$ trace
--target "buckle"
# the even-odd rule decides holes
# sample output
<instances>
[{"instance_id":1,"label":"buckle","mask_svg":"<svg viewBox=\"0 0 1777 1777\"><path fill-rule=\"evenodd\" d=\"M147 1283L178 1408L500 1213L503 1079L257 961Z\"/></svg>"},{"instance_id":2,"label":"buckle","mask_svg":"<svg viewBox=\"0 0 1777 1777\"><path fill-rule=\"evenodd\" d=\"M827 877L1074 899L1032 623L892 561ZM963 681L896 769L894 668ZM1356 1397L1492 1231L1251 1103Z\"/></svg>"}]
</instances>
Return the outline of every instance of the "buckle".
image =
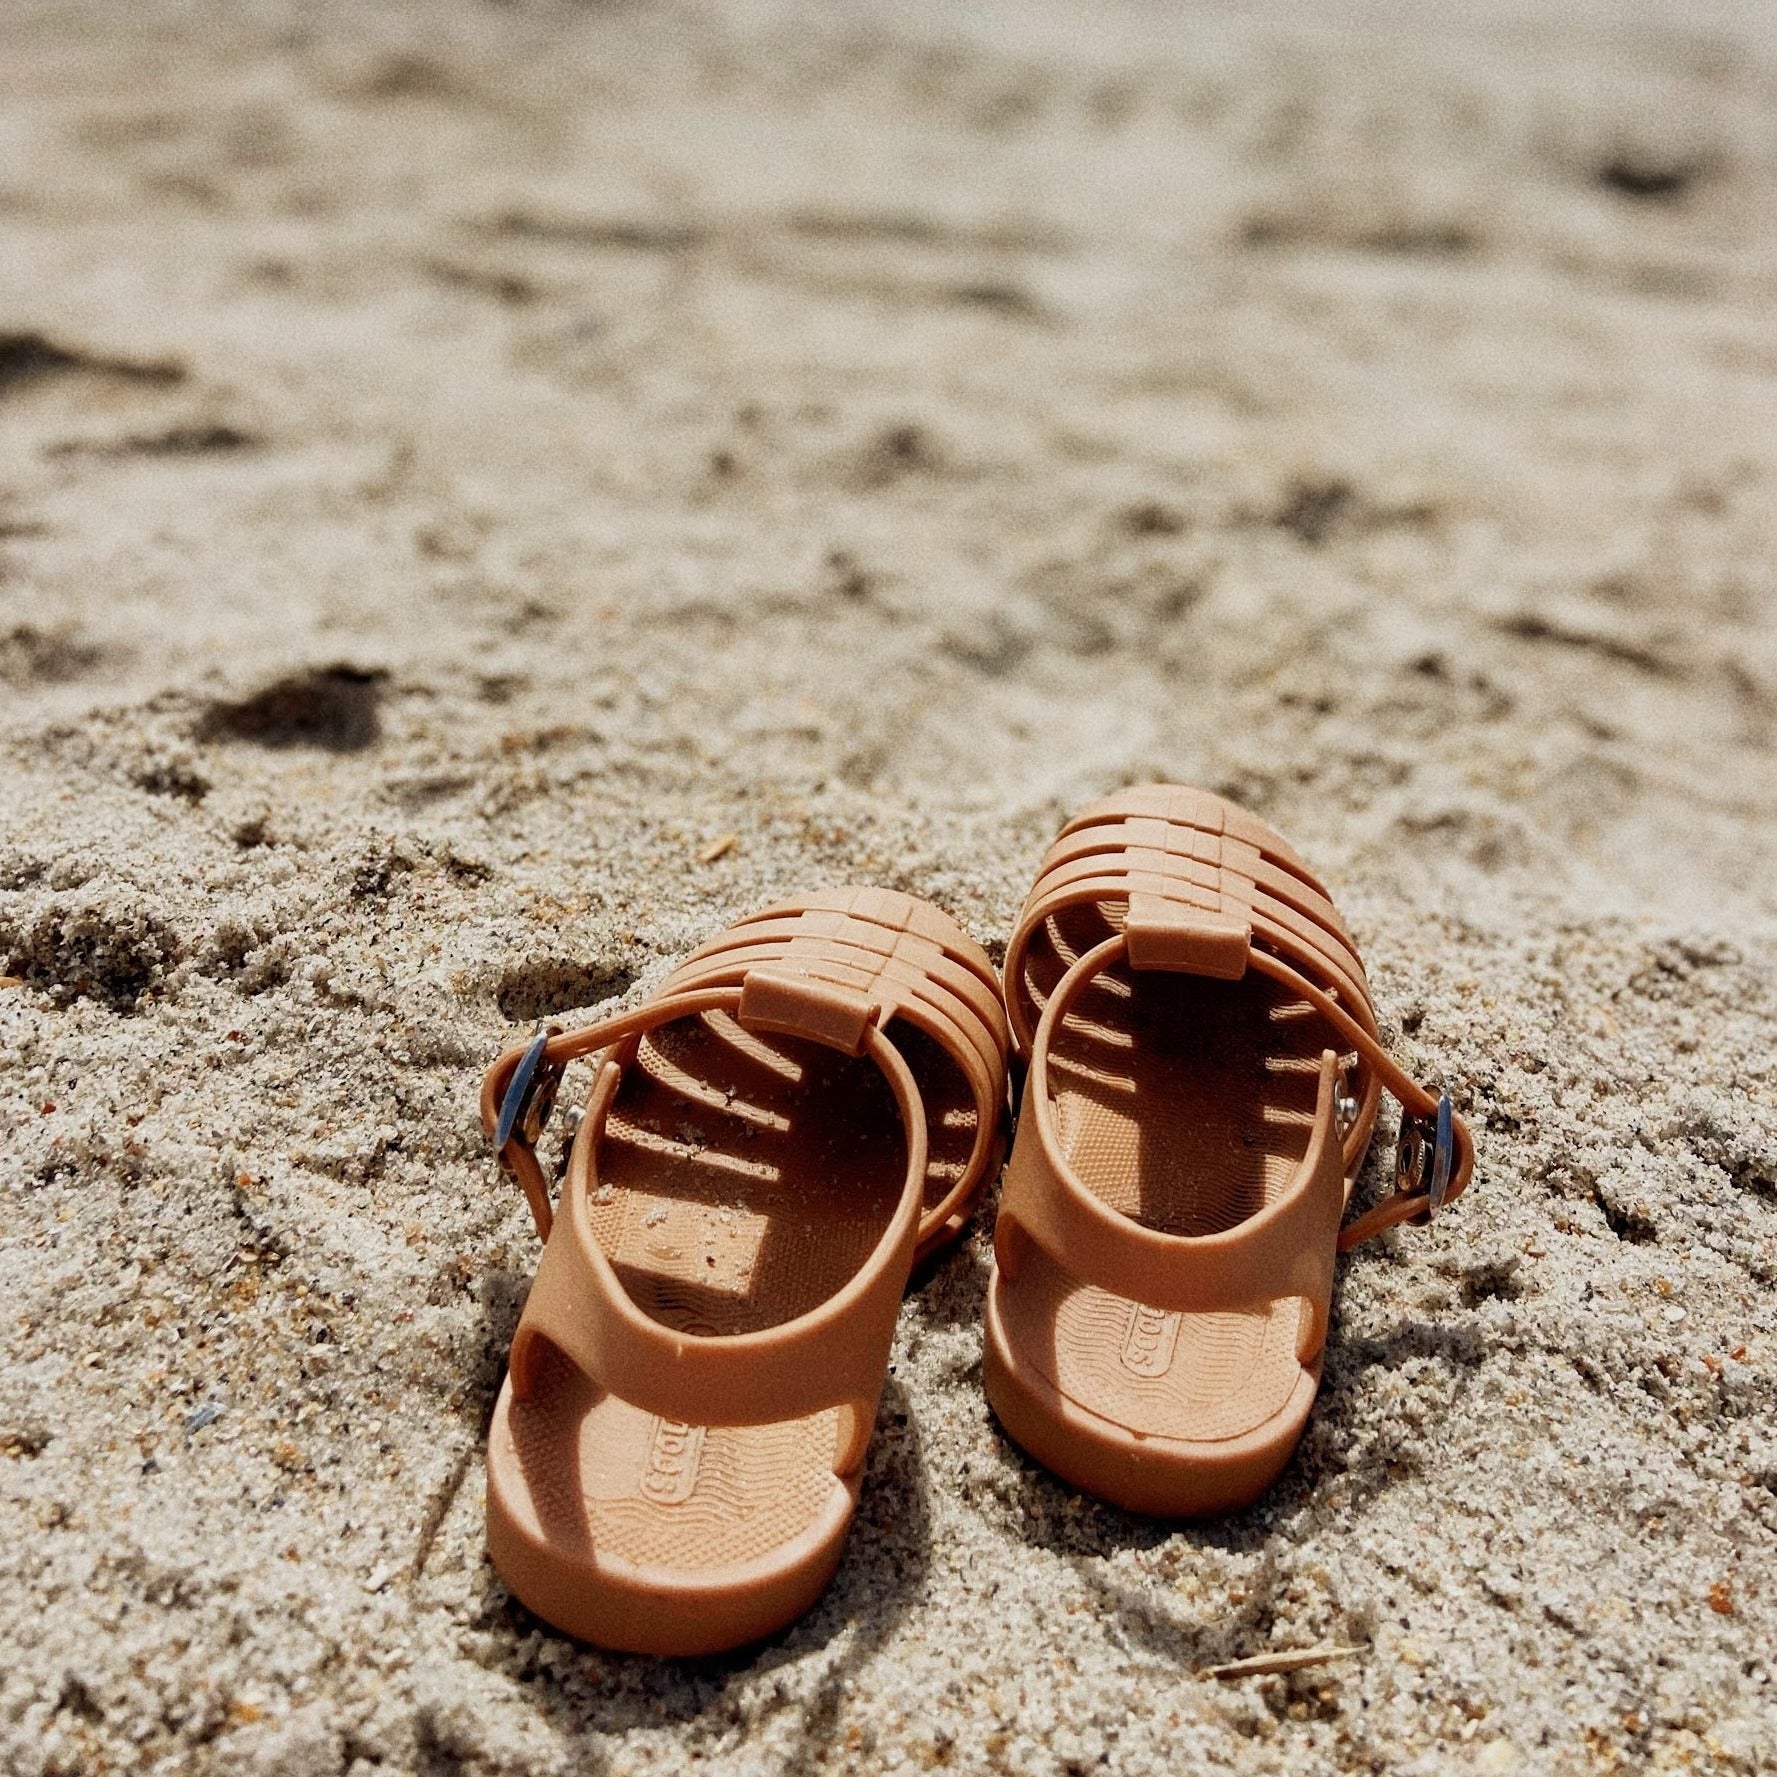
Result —
<instances>
[{"instance_id":1,"label":"buckle","mask_svg":"<svg viewBox=\"0 0 1777 1777\"><path fill-rule=\"evenodd\" d=\"M495 1135L495 1146L504 1163L505 1150L516 1135L522 1134L526 1143L534 1148L551 1113L565 1065L549 1063L546 1057L547 1044L558 1028L552 1026L538 1030L520 1060L503 1099Z\"/></svg>"},{"instance_id":2,"label":"buckle","mask_svg":"<svg viewBox=\"0 0 1777 1777\"><path fill-rule=\"evenodd\" d=\"M1435 1117L1428 1119L1402 1117L1396 1152L1395 1182L1397 1194L1411 1195L1425 1194L1429 1200L1424 1220L1429 1224L1444 1203L1454 1161L1453 1108L1448 1091L1441 1095Z\"/></svg>"},{"instance_id":3,"label":"buckle","mask_svg":"<svg viewBox=\"0 0 1777 1777\"><path fill-rule=\"evenodd\" d=\"M1361 1108L1361 1102L1354 1089L1351 1075L1356 1066L1358 1058L1354 1053L1340 1056L1338 1067L1338 1080L1334 1102L1336 1134L1342 1143L1347 1138L1357 1121Z\"/></svg>"}]
</instances>

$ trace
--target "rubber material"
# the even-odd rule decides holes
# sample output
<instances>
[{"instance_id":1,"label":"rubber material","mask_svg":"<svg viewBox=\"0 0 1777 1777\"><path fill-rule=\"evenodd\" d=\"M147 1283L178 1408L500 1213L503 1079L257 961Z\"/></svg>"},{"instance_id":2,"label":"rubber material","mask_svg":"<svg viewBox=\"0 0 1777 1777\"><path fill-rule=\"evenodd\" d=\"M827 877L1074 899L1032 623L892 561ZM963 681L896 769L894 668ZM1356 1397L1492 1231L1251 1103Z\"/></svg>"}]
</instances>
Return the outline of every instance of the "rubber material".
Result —
<instances>
[{"instance_id":1,"label":"rubber material","mask_svg":"<svg viewBox=\"0 0 1777 1777\"><path fill-rule=\"evenodd\" d=\"M909 1062L927 1112L929 1158L915 1262L920 1265L957 1239L1004 1158L1009 1116L1007 1061L1010 1035L996 971L985 949L943 910L904 892L866 886L817 893L749 916L693 953L665 984L668 994L694 986L738 984L750 969L780 964L862 992L881 1008L880 1023Z\"/></svg>"},{"instance_id":2,"label":"rubber material","mask_svg":"<svg viewBox=\"0 0 1777 1777\"><path fill-rule=\"evenodd\" d=\"M1128 1508L1173 1517L1235 1511L1260 1495L1290 1460L1318 1390L1337 1250L1397 1222L1425 1218L1429 1195L1403 1189L1342 1233L1340 1225L1386 1087L1415 1119L1434 1117L1439 1101L1407 1077L1381 1047L1361 960L1325 889L1283 839L1245 810L1200 790L1152 784L1098 802L1068 824L1049 852L1007 949L1004 986L1014 1039L1031 1064L996 1228L984 1356L985 1391L1006 1430L1037 1459L1077 1486ZM1473 1171L1473 1145L1459 1117L1446 1203L1460 1195Z\"/></svg>"},{"instance_id":3,"label":"rubber material","mask_svg":"<svg viewBox=\"0 0 1777 1777\"><path fill-rule=\"evenodd\" d=\"M520 1600L560 1629L606 1647L682 1657L737 1647L781 1628L813 1603L833 1576L853 1513L900 1302L917 1250L954 1237L1003 1146L1006 1042L986 956L938 911L903 895L849 890L751 917L691 956L647 1006L594 1027L547 1039L543 1068L602 1050L558 1208L540 1191L545 1249L519 1326L488 1438L488 1545L496 1566ZM519 1128L502 1156L537 1205L542 1170L507 1096L527 1046L515 1045L494 1064L483 1087L483 1122Z\"/></svg>"}]
</instances>

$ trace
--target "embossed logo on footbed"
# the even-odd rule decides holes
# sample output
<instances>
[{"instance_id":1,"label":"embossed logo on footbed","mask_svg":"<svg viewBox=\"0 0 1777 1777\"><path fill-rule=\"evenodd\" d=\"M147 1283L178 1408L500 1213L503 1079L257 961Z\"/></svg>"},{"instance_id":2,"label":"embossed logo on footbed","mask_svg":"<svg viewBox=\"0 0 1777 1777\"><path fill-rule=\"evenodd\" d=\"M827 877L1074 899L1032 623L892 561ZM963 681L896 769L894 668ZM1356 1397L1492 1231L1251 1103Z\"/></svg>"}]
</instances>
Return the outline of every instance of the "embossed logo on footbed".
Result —
<instances>
[{"instance_id":1,"label":"embossed logo on footbed","mask_svg":"<svg viewBox=\"0 0 1777 1777\"><path fill-rule=\"evenodd\" d=\"M641 1493L656 1505L676 1505L688 1499L695 1490L705 1435L705 1428L662 1419L657 1419L641 1481Z\"/></svg>"},{"instance_id":2,"label":"embossed logo on footbed","mask_svg":"<svg viewBox=\"0 0 1777 1777\"><path fill-rule=\"evenodd\" d=\"M1134 1304L1132 1308L1127 1332L1120 1355L1124 1367L1139 1377L1154 1379L1165 1375L1170 1368L1176 1351L1181 1321L1181 1315Z\"/></svg>"}]
</instances>

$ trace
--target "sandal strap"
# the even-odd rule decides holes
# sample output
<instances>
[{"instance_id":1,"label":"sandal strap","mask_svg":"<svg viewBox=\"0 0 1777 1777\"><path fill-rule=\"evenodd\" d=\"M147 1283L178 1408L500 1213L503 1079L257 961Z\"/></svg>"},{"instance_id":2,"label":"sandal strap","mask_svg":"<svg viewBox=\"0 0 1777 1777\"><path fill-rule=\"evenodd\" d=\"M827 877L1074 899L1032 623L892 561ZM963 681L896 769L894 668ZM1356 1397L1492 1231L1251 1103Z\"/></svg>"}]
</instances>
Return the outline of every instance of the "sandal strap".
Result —
<instances>
[{"instance_id":1,"label":"sandal strap","mask_svg":"<svg viewBox=\"0 0 1777 1777\"><path fill-rule=\"evenodd\" d=\"M1091 805L1071 820L1051 847L1008 944L1003 975L1013 1043L1026 1055L1042 1006L1027 969L1033 945L1041 934L1065 968L1077 960L1059 918L1072 908L1091 906L1112 929L1130 932L1136 963L1160 964L1170 949L1174 965L1225 977L1242 972L1246 955L1260 948L1282 957L1340 1001L1373 1039L1378 1032L1363 964L1323 885L1282 837L1242 807L1208 792L1182 785L1131 786ZM1380 1100L1379 1079L1360 1060L1351 1113L1342 1119L1345 1174L1354 1179L1366 1154Z\"/></svg>"},{"instance_id":2,"label":"sandal strap","mask_svg":"<svg viewBox=\"0 0 1777 1777\"><path fill-rule=\"evenodd\" d=\"M1096 904L1112 927L1179 909L1190 915L1213 914L1250 927L1252 936L1334 991L1374 1035L1374 1014L1363 965L1324 887L1282 838L1243 808L1204 791L1177 785L1134 786L1091 806L1069 822L1048 852L1007 947L1005 976L1014 1042L1026 1054L1040 1010L1026 976L1025 964L1033 938L1046 927L1064 962L1073 962L1051 921L1071 907Z\"/></svg>"},{"instance_id":3,"label":"sandal strap","mask_svg":"<svg viewBox=\"0 0 1777 1777\"><path fill-rule=\"evenodd\" d=\"M1308 1145L1289 1182L1266 1206L1231 1228L1199 1237L1155 1230L1107 1204L1080 1177L1063 1147L1047 1078L1053 1034L1077 996L1103 967L1127 952L1126 940L1118 934L1076 961L1052 996L1037 1033L1021 1114L1021 1138L1014 1146L996 1227L996 1257L1009 1279L1015 1279L1027 1238L1076 1279L1160 1312L1194 1314L1257 1310L1281 1298L1303 1297L1313 1311L1298 1336L1298 1356L1308 1362L1324 1343L1332 1289L1336 1236L1346 1197L1337 1119L1339 1060L1330 1048L1321 1057L1316 1111Z\"/></svg>"},{"instance_id":4,"label":"sandal strap","mask_svg":"<svg viewBox=\"0 0 1777 1777\"><path fill-rule=\"evenodd\" d=\"M1064 838L1081 830L1130 818L1149 817L1177 825L1226 834L1247 843L1286 864L1294 873L1319 886L1308 866L1283 836L1240 804L1201 788L1165 783L1125 786L1075 812L1060 831Z\"/></svg>"},{"instance_id":5,"label":"sandal strap","mask_svg":"<svg viewBox=\"0 0 1777 1777\"><path fill-rule=\"evenodd\" d=\"M1474 1160L1472 1137L1447 1102L1411 1080L1382 1046L1362 961L1324 886L1282 837L1241 807L1203 790L1167 784L1129 787L1091 805L1070 820L1049 850L1008 945L1004 974L1014 1044L1033 1057L1048 1006L1039 1004L1026 970L1033 940L1044 932L1070 977L1086 959L1070 951L1056 918L1074 906L1093 905L1112 929L1115 940L1095 946L1093 974L1121 955L1135 968L1171 968L1233 980L1254 967L1308 1001L1337 1031L1357 1063L1356 1092L1339 1099L1345 1177L1354 1179L1368 1145L1383 1088L1404 1106L1394 1194L1353 1221L1338 1237L1341 1252L1402 1221L1424 1221L1468 1187Z\"/></svg>"},{"instance_id":6,"label":"sandal strap","mask_svg":"<svg viewBox=\"0 0 1777 1777\"><path fill-rule=\"evenodd\" d=\"M1447 1093L1434 1095L1406 1073L1374 1036L1320 988L1283 962L1254 948L1250 965L1307 999L1369 1065L1374 1082L1389 1091L1403 1107L1399 1157L1411 1141L1424 1139L1429 1125L1433 1140L1444 1144L1443 1175L1428 1182L1408 1172L1397 1157L1396 1191L1341 1230L1337 1248L1341 1253L1402 1222L1428 1223L1439 1210L1462 1195L1472 1180L1475 1160L1474 1142L1464 1119L1453 1110Z\"/></svg>"},{"instance_id":7,"label":"sandal strap","mask_svg":"<svg viewBox=\"0 0 1777 1777\"><path fill-rule=\"evenodd\" d=\"M689 1010L657 999L636 1010L563 1033L557 1025L541 1028L527 1041L509 1046L495 1059L484 1076L479 1105L480 1120L495 1145L501 1167L521 1185L540 1241L548 1243L555 1215L548 1182L534 1150L564 1072L573 1060L609 1048L661 1021L689 1014Z\"/></svg>"},{"instance_id":8,"label":"sandal strap","mask_svg":"<svg viewBox=\"0 0 1777 1777\"><path fill-rule=\"evenodd\" d=\"M761 910L700 947L670 976L666 990L736 984L752 967L782 967L861 993L880 1009L879 1026L888 1031L898 1019L932 1038L962 1071L974 1101L977 1121L971 1152L955 1182L922 1216L922 1241L930 1238L966 1210L1003 1154L1008 1095L1006 1057L1009 1035L993 965L986 952L940 909L904 892L862 887L835 890Z\"/></svg>"},{"instance_id":9,"label":"sandal strap","mask_svg":"<svg viewBox=\"0 0 1777 1777\"><path fill-rule=\"evenodd\" d=\"M959 1065L976 1103L976 1131L971 1153L955 1183L922 1216L923 1231L940 1230L972 1200L1003 1153L1007 1089L1006 1050L1009 1038L993 966L985 951L942 911L908 893L872 888L849 888L824 892L751 914L694 951L672 974L651 1006L566 1033L551 1030L502 1052L484 1078L480 1115L506 1166L525 1191L540 1238L547 1240L552 1219L547 1182L534 1151L554 1088L569 1061L620 1042L662 1001L714 989L738 988L759 967L783 970L863 995L877 1010L876 1023L885 1028L898 1018L931 1037Z\"/></svg>"},{"instance_id":10,"label":"sandal strap","mask_svg":"<svg viewBox=\"0 0 1777 1777\"><path fill-rule=\"evenodd\" d=\"M924 1106L907 1062L877 1026L878 1009L862 996L785 970L752 970L741 987L695 990L662 996L640 1010L558 1040L580 1052L616 1044L600 1065L563 1196L513 1343L510 1369L515 1394L527 1399L539 1386L544 1350L552 1345L603 1389L664 1418L692 1425L752 1425L799 1419L834 1408L850 1410L838 1472L860 1459L874 1415L916 1238L927 1156ZM869 1257L848 1282L820 1305L789 1323L745 1334L709 1338L669 1328L636 1306L593 1233L589 1206L598 1140L625 1071L646 1032L680 1017L724 1011L748 1030L788 1032L871 1058L886 1077L901 1113L909 1159L896 1210Z\"/></svg>"}]
</instances>

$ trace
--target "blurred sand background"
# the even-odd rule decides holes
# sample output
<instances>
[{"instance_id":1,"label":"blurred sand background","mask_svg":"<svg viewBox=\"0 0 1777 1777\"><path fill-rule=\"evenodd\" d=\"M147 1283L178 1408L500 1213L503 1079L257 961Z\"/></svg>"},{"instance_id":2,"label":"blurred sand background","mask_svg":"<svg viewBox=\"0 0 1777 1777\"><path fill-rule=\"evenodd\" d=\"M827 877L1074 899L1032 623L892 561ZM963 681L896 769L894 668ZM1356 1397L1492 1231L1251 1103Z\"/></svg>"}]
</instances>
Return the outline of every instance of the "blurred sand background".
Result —
<instances>
[{"instance_id":1,"label":"blurred sand background","mask_svg":"<svg viewBox=\"0 0 1777 1777\"><path fill-rule=\"evenodd\" d=\"M0 32L0 1448L0 1759L9 1773L1021 1772L1777 1769L1777 823L1777 20L1758 6L907 4L8 6ZM746 1657L675 1667L576 1648L513 1606L483 1558L482 1434L535 1246L472 1114L481 1066L535 1018L627 1003L733 915L803 886L865 879L932 896L997 949L1052 828L1104 787L1158 776L1220 788L1274 821L1328 875L1366 952L1390 1043L1465 1105L1482 1147L1478 1188L1434 1231L1391 1236L1346 1263L1318 1417L1275 1494L1225 1525L1159 1525L1071 1496L999 1435L978 1389L986 1227L908 1302L858 1521L837 1584L805 1622ZM1205 1665L1330 1640L1364 1648L1345 1664L1219 1685Z\"/></svg>"}]
</instances>

